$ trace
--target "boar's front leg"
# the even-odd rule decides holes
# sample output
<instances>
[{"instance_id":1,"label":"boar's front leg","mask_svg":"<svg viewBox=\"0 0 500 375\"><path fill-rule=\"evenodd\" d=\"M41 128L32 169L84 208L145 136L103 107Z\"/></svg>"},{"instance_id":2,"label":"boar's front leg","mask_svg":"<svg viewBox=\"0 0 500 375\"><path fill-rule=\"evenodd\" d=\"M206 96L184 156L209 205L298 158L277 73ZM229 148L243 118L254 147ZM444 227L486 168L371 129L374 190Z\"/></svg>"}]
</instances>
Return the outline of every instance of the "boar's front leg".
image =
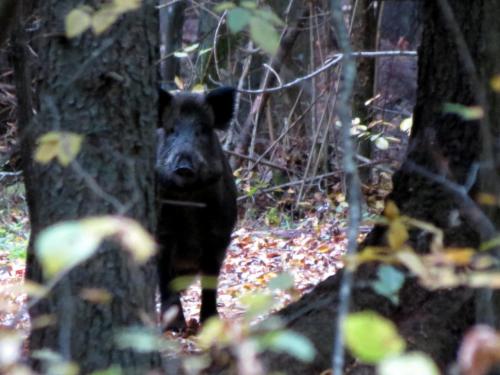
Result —
<instances>
[{"instance_id":1,"label":"boar's front leg","mask_svg":"<svg viewBox=\"0 0 500 375\"><path fill-rule=\"evenodd\" d=\"M172 322L168 322L168 328L180 331L186 327L185 317L184 316L180 298L180 292L172 290L171 283L178 276L173 270L171 257L169 255L168 250L163 249L163 251L160 251L158 262L159 284L161 308L162 319L165 312L172 307L176 306L178 310L177 316Z\"/></svg>"},{"instance_id":2,"label":"boar's front leg","mask_svg":"<svg viewBox=\"0 0 500 375\"><path fill-rule=\"evenodd\" d=\"M202 323L211 317L217 315L217 307L216 303L217 293L217 283L224 258L225 252L229 241L225 239L221 241L209 241L204 248L200 266L202 282L202 289L200 319Z\"/></svg>"}]
</instances>

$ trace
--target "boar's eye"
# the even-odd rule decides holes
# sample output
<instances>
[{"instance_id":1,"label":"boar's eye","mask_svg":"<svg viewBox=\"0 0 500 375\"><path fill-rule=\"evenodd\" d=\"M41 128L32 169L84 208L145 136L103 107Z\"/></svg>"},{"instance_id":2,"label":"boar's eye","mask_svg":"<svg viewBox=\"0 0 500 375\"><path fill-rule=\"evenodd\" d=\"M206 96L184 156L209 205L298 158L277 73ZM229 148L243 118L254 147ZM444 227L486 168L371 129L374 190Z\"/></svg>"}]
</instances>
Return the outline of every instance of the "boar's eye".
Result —
<instances>
[{"instance_id":1,"label":"boar's eye","mask_svg":"<svg viewBox=\"0 0 500 375\"><path fill-rule=\"evenodd\" d=\"M210 134L212 129L211 128L208 124L203 124L201 128L201 132L206 135Z\"/></svg>"}]
</instances>

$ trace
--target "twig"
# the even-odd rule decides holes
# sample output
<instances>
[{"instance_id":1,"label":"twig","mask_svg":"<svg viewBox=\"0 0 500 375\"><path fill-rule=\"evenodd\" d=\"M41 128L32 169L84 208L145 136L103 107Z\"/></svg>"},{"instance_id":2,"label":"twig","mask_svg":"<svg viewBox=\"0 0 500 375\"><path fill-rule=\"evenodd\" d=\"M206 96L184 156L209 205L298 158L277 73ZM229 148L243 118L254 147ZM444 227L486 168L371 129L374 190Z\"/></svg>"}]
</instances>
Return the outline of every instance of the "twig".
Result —
<instances>
[{"instance_id":1,"label":"twig","mask_svg":"<svg viewBox=\"0 0 500 375\"><path fill-rule=\"evenodd\" d=\"M343 148L344 148L343 163L348 194L349 214L349 221L347 233L347 255L353 255L357 248L357 239L361 217L361 187L354 158L355 154L350 133L351 125L350 107L349 103L356 74L356 67L343 17L341 0L331 0L330 5L333 24L341 50L344 64L341 74L341 87L337 101L337 112L342 125L341 129ZM349 309L354 275L352 271L346 268L343 272L340 289L333 351L332 356L332 368L334 374L342 374L345 360L344 337L344 321Z\"/></svg>"},{"instance_id":2,"label":"twig","mask_svg":"<svg viewBox=\"0 0 500 375\"><path fill-rule=\"evenodd\" d=\"M217 43L219 36L220 29L222 25L224 20L226 19L227 11L224 11L219 20L214 34L213 47L213 53L215 70L219 81L221 79L221 75L219 67L219 65L217 57Z\"/></svg>"},{"instance_id":3,"label":"twig","mask_svg":"<svg viewBox=\"0 0 500 375\"><path fill-rule=\"evenodd\" d=\"M488 161L488 166L481 173L486 176L482 178L483 189L492 192L497 191L500 185L499 179L495 169L491 167L495 162L495 155L494 146L492 140L495 139L490 130L490 123L488 109L488 102L487 95L482 82L479 76L478 70L459 24L458 24L448 0L438 0L437 4L445 21L444 24L448 29L455 41L457 53L462 63L467 76L468 76L476 104L483 108L484 112L484 116L480 121L480 130L482 146L483 160Z\"/></svg>"},{"instance_id":4,"label":"twig","mask_svg":"<svg viewBox=\"0 0 500 375\"><path fill-rule=\"evenodd\" d=\"M339 168L335 170L324 174L311 177L304 179L289 182L278 185L273 186L265 189L257 190L252 196L263 194L289 187L305 183L312 182L334 176L338 175L343 172L343 169ZM376 166L376 164L384 163L383 161L376 161L364 164L358 166L358 168L370 167L381 168ZM238 201L246 200L252 197L250 195L246 195L238 197Z\"/></svg>"},{"instance_id":5,"label":"twig","mask_svg":"<svg viewBox=\"0 0 500 375\"><path fill-rule=\"evenodd\" d=\"M238 89L239 92L250 94L261 94L280 91L291 87L301 83L314 77L336 65L342 61L346 56L342 53L336 54L322 66L314 71L304 76L298 78L290 82L278 86L255 90L249 89ZM390 57L399 57L404 56L417 57L417 51L401 51L378 51L372 52L364 51L351 53L350 56L358 58L362 57L365 58Z\"/></svg>"},{"instance_id":6,"label":"twig","mask_svg":"<svg viewBox=\"0 0 500 375\"><path fill-rule=\"evenodd\" d=\"M207 205L204 203L195 202L191 201L171 200L166 199L162 199L157 201L161 203L169 205L177 206L190 207L201 208L205 208Z\"/></svg>"},{"instance_id":7,"label":"twig","mask_svg":"<svg viewBox=\"0 0 500 375\"><path fill-rule=\"evenodd\" d=\"M224 150L227 154L228 154L254 162L254 165L258 163L261 164L266 165L273 168L281 170L288 173L293 173L293 171L287 168L274 163L266 160L262 160L262 158L254 158L250 156L239 153L234 151Z\"/></svg>"},{"instance_id":8,"label":"twig","mask_svg":"<svg viewBox=\"0 0 500 375\"><path fill-rule=\"evenodd\" d=\"M472 198L468 194L470 187L472 186L471 181L473 176L477 176L477 167L473 165L465 185L460 185L448 179L443 175L436 174L417 164L410 160L405 161L406 168L410 171L414 172L438 184L453 195L464 217L468 219L472 227L474 227L480 235L483 241L487 241L493 238L497 233L494 224Z\"/></svg>"},{"instance_id":9,"label":"twig","mask_svg":"<svg viewBox=\"0 0 500 375\"><path fill-rule=\"evenodd\" d=\"M258 157L256 161L249 169L250 170L251 170L256 167L267 154L290 132L296 125L300 124L300 122L307 113L312 109L315 104L316 103L311 103L304 111L303 113L299 115L291 125L287 127L287 129L281 133L279 137Z\"/></svg>"}]
</instances>

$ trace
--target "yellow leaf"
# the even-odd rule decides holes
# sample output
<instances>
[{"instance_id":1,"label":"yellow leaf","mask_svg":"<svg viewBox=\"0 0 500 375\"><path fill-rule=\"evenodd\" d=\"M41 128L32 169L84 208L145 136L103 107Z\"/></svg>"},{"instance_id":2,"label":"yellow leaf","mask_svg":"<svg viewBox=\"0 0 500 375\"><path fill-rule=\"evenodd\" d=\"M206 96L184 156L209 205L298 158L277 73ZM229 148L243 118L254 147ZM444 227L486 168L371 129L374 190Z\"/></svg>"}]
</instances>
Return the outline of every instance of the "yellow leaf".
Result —
<instances>
[{"instance_id":1,"label":"yellow leaf","mask_svg":"<svg viewBox=\"0 0 500 375\"><path fill-rule=\"evenodd\" d=\"M119 218L123 225L120 231L119 236L121 242L125 248L132 256L132 257L137 263L142 264L146 262L151 257L156 253L156 244L152 236L136 221L129 219Z\"/></svg>"},{"instance_id":2,"label":"yellow leaf","mask_svg":"<svg viewBox=\"0 0 500 375\"><path fill-rule=\"evenodd\" d=\"M490 84L492 88L495 92L500 92L500 75L496 74L498 75L493 76L490 81Z\"/></svg>"},{"instance_id":3,"label":"yellow leaf","mask_svg":"<svg viewBox=\"0 0 500 375\"><path fill-rule=\"evenodd\" d=\"M128 218L116 216L103 216L101 217L93 217L81 220L82 225L95 236L99 238L107 236L115 236L129 253L136 262L140 264L144 263L152 256L156 253L156 244L153 238L138 222Z\"/></svg>"},{"instance_id":4,"label":"yellow leaf","mask_svg":"<svg viewBox=\"0 0 500 375\"><path fill-rule=\"evenodd\" d=\"M60 146L59 151L57 156L58 160L61 165L65 166L69 165L70 162L74 160L80 150L82 141L83 141L83 136L75 133L63 132L65 133L61 133L60 142Z\"/></svg>"},{"instance_id":5,"label":"yellow leaf","mask_svg":"<svg viewBox=\"0 0 500 375\"><path fill-rule=\"evenodd\" d=\"M479 193L477 197L477 202L482 205L492 206L497 205L498 201L496 196L492 194L486 193Z\"/></svg>"},{"instance_id":6,"label":"yellow leaf","mask_svg":"<svg viewBox=\"0 0 500 375\"><path fill-rule=\"evenodd\" d=\"M65 19L65 25L66 35L68 38L72 38L78 36L84 32L90 27L91 23L91 15L92 9L88 7L82 7L80 8L76 8L69 12Z\"/></svg>"},{"instance_id":7,"label":"yellow leaf","mask_svg":"<svg viewBox=\"0 0 500 375\"><path fill-rule=\"evenodd\" d=\"M387 234L388 241L389 245L392 250L399 250L405 243L408 239L409 235L406 227L404 223L400 219L396 219L391 221Z\"/></svg>"},{"instance_id":8,"label":"yellow leaf","mask_svg":"<svg viewBox=\"0 0 500 375\"><path fill-rule=\"evenodd\" d=\"M105 289L99 288L86 288L81 291L80 295L82 299L86 300L92 303L101 304L106 304L110 302L112 298L112 296L110 292Z\"/></svg>"},{"instance_id":9,"label":"yellow leaf","mask_svg":"<svg viewBox=\"0 0 500 375\"><path fill-rule=\"evenodd\" d=\"M201 348L207 349L216 343L220 345L231 341L228 333L229 333L225 323L217 317L212 317L206 321L203 325L202 331L200 333L197 337L197 342Z\"/></svg>"},{"instance_id":10,"label":"yellow leaf","mask_svg":"<svg viewBox=\"0 0 500 375\"><path fill-rule=\"evenodd\" d=\"M486 287L490 288L499 289L500 287L500 273L496 272L476 272L469 275L469 279L468 286L478 288L482 288Z\"/></svg>"},{"instance_id":11,"label":"yellow leaf","mask_svg":"<svg viewBox=\"0 0 500 375\"><path fill-rule=\"evenodd\" d=\"M56 157L58 152L59 142L59 135L54 132L51 132L46 134L38 139L38 145L35 151L34 156L34 160L42 164L46 164Z\"/></svg>"},{"instance_id":12,"label":"yellow leaf","mask_svg":"<svg viewBox=\"0 0 500 375\"><path fill-rule=\"evenodd\" d=\"M193 86L194 87L190 90L193 92L198 93L203 93L205 90L205 85L204 85L200 83Z\"/></svg>"},{"instance_id":13,"label":"yellow leaf","mask_svg":"<svg viewBox=\"0 0 500 375\"><path fill-rule=\"evenodd\" d=\"M325 244L325 243L318 246L316 250L321 253L330 253L328 252L332 251L332 247L328 244Z\"/></svg>"},{"instance_id":14,"label":"yellow leaf","mask_svg":"<svg viewBox=\"0 0 500 375\"><path fill-rule=\"evenodd\" d=\"M66 166L74 159L80 150L83 139L83 136L76 133L66 132L49 132L38 138L38 146L35 151L34 159L42 164L46 164L56 157L61 165Z\"/></svg>"},{"instance_id":15,"label":"yellow leaf","mask_svg":"<svg viewBox=\"0 0 500 375\"><path fill-rule=\"evenodd\" d=\"M122 13L132 10L138 9L139 8L141 4L141 0L114 0L113 3L114 7L117 12Z\"/></svg>"},{"instance_id":16,"label":"yellow leaf","mask_svg":"<svg viewBox=\"0 0 500 375\"><path fill-rule=\"evenodd\" d=\"M399 209L398 208L394 201L388 200L390 201L387 201L384 211L384 216L389 220L393 220L399 217L400 215Z\"/></svg>"},{"instance_id":17,"label":"yellow leaf","mask_svg":"<svg viewBox=\"0 0 500 375\"><path fill-rule=\"evenodd\" d=\"M444 252L439 252L428 256L427 259L436 265L446 265L465 266L469 265L472 261L473 256L477 253L473 248L458 248L456 249L448 249Z\"/></svg>"},{"instance_id":18,"label":"yellow leaf","mask_svg":"<svg viewBox=\"0 0 500 375\"><path fill-rule=\"evenodd\" d=\"M46 293L48 293L48 289L44 286L43 285L26 279L22 285L18 285L19 289L19 293L25 293L29 296L34 297L40 297L38 298L45 296Z\"/></svg>"},{"instance_id":19,"label":"yellow leaf","mask_svg":"<svg viewBox=\"0 0 500 375\"><path fill-rule=\"evenodd\" d=\"M114 6L107 5L109 6L104 6L93 14L92 19L92 27L94 34L98 35L102 33L112 26L117 19L119 15Z\"/></svg>"},{"instance_id":20,"label":"yellow leaf","mask_svg":"<svg viewBox=\"0 0 500 375\"><path fill-rule=\"evenodd\" d=\"M392 253L386 247L368 246L361 250L357 255L353 256L348 256L344 257L344 262L347 268L353 270L357 268L360 264L369 262L374 261L379 261L385 263L390 263L395 261L394 257Z\"/></svg>"},{"instance_id":21,"label":"yellow leaf","mask_svg":"<svg viewBox=\"0 0 500 375\"><path fill-rule=\"evenodd\" d=\"M395 257L404 265L415 275L421 278L425 278L428 274L428 270L418 255L411 251L400 251L395 254Z\"/></svg>"},{"instance_id":22,"label":"yellow leaf","mask_svg":"<svg viewBox=\"0 0 500 375\"><path fill-rule=\"evenodd\" d=\"M43 315L39 315L35 318L31 318L31 329L34 329L33 330L47 327L52 326L56 324L58 320L56 316L51 314L41 314Z\"/></svg>"},{"instance_id":23,"label":"yellow leaf","mask_svg":"<svg viewBox=\"0 0 500 375\"><path fill-rule=\"evenodd\" d=\"M35 253L42 267L45 276L49 278L66 271L86 260L94 254L102 238L93 236L77 221L67 221L52 225L44 229L37 237L35 243Z\"/></svg>"}]
</instances>

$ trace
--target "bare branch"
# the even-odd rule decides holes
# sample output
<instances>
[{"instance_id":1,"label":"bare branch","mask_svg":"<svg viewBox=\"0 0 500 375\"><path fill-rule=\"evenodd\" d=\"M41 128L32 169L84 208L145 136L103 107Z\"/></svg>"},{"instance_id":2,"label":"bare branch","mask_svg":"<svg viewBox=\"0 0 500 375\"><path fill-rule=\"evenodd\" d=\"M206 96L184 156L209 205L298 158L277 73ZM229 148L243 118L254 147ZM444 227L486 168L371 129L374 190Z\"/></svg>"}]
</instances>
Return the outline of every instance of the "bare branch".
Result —
<instances>
[{"instance_id":1,"label":"bare branch","mask_svg":"<svg viewBox=\"0 0 500 375\"><path fill-rule=\"evenodd\" d=\"M260 94L280 91L299 84L307 80L311 79L325 71L335 66L345 59L345 55L342 53L336 54L321 67L306 75L298 78L292 81L278 86L255 90L238 88L238 91L249 94ZM372 52L364 51L351 53L350 56L357 58L367 58L390 57L400 57L402 56L417 57L417 51L409 51L397 50L395 51L376 51Z\"/></svg>"}]
</instances>

